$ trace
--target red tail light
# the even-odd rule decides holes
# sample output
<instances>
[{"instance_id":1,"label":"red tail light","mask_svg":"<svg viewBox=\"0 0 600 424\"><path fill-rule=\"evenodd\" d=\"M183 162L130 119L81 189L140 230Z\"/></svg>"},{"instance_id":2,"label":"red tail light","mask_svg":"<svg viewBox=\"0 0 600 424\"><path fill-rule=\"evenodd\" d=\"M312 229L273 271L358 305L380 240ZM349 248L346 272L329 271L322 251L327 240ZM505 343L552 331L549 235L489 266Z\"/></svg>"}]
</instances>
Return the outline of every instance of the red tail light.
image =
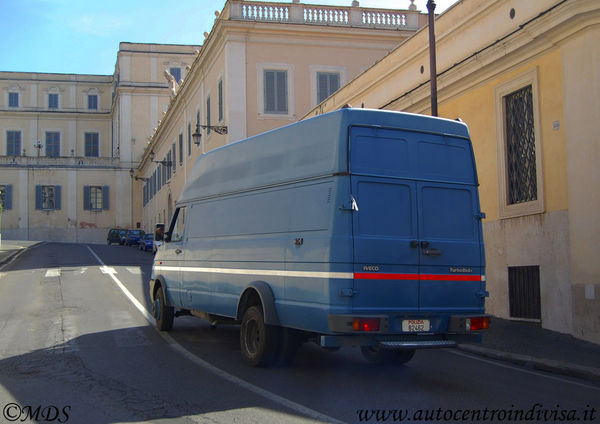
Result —
<instances>
[{"instance_id":1,"label":"red tail light","mask_svg":"<svg viewBox=\"0 0 600 424\"><path fill-rule=\"evenodd\" d=\"M380 318L354 318L353 320L352 327L354 331L362 331L366 332L373 331L379 331L380 325Z\"/></svg>"},{"instance_id":2,"label":"red tail light","mask_svg":"<svg viewBox=\"0 0 600 424\"><path fill-rule=\"evenodd\" d=\"M468 318L466 322L466 329L471 331L484 330L489 328L489 318L487 317L476 317L474 318Z\"/></svg>"}]
</instances>

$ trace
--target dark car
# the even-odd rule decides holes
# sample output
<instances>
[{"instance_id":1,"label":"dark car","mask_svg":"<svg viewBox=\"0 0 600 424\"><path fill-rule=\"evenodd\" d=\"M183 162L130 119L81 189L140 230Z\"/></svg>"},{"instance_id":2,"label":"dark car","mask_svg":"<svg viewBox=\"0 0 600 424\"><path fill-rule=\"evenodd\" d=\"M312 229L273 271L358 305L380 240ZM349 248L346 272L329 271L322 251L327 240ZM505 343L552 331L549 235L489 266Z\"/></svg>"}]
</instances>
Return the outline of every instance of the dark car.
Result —
<instances>
[{"instance_id":1,"label":"dark car","mask_svg":"<svg viewBox=\"0 0 600 424\"><path fill-rule=\"evenodd\" d=\"M144 231L140 230L132 229L127 231L127 235L125 239L125 243L123 243L127 246L137 246L137 245L140 240L144 235Z\"/></svg>"},{"instance_id":2,"label":"dark car","mask_svg":"<svg viewBox=\"0 0 600 424\"><path fill-rule=\"evenodd\" d=\"M153 251L154 235L150 233L146 233L139 241L138 243L138 247L140 250L149 251L147 250Z\"/></svg>"},{"instance_id":3,"label":"dark car","mask_svg":"<svg viewBox=\"0 0 600 424\"><path fill-rule=\"evenodd\" d=\"M120 233L120 232L124 230L114 228L109 230L107 237L107 244L110 245L114 243L116 243L121 244Z\"/></svg>"},{"instance_id":4,"label":"dark car","mask_svg":"<svg viewBox=\"0 0 600 424\"><path fill-rule=\"evenodd\" d=\"M127 237L128 231L126 230L120 230L119 233L119 243L120 245L124 245Z\"/></svg>"}]
</instances>

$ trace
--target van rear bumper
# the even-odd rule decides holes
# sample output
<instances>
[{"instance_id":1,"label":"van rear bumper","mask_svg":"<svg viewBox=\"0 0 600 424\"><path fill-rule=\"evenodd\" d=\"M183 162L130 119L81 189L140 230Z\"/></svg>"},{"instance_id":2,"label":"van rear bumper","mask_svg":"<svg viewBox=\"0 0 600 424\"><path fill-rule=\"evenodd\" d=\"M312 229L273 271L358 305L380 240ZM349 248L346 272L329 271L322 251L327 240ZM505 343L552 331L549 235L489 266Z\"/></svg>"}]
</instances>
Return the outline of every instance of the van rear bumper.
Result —
<instances>
[{"instance_id":1,"label":"van rear bumper","mask_svg":"<svg viewBox=\"0 0 600 424\"><path fill-rule=\"evenodd\" d=\"M410 317L404 316L399 320L417 320L425 318L428 323L426 331L420 332L403 331L402 326L397 323L392 324L398 318L387 315L370 315L366 316L358 315L329 315L329 328L335 334L321 335L319 339L319 344L324 347L357 346L377 346L384 349L422 349L456 347L459 343L480 343L482 338L480 331L488 328L490 319L489 315L483 314L463 314L443 315L422 317L414 316ZM482 319L486 324L482 327ZM357 321L362 324L356 326ZM361 331L364 327L368 331Z\"/></svg>"},{"instance_id":2,"label":"van rear bumper","mask_svg":"<svg viewBox=\"0 0 600 424\"><path fill-rule=\"evenodd\" d=\"M362 335L320 335L318 342L319 346L330 348L348 346L358 347L363 346L376 346L385 349L395 350L410 349L423 349L452 348L463 343L480 343L483 336L479 333L471 334L437 334L372 336Z\"/></svg>"}]
</instances>

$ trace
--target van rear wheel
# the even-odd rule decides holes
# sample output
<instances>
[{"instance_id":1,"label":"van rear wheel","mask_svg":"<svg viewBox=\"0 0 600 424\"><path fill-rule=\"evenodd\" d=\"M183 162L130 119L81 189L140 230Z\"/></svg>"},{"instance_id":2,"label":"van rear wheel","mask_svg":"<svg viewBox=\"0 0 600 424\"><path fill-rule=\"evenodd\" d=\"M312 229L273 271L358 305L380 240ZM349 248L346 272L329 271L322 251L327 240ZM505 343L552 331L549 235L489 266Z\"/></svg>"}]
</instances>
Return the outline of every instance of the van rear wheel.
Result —
<instances>
[{"instance_id":1,"label":"van rear wheel","mask_svg":"<svg viewBox=\"0 0 600 424\"><path fill-rule=\"evenodd\" d=\"M261 308L257 306L252 306L246 310L243 316L240 331L240 342L242 357L245 363L254 367L270 365L274 362L277 356L277 343L278 327L267 325L264 321L264 316Z\"/></svg>"},{"instance_id":2,"label":"van rear wheel","mask_svg":"<svg viewBox=\"0 0 600 424\"><path fill-rule=\"evenodd\" d=\"M411 360L415 353L415 349L407 350L389 350L371 346L361 346L361 352L366 360L376 365L391 364L403 364Z\"/></svg>"}]
</instances>

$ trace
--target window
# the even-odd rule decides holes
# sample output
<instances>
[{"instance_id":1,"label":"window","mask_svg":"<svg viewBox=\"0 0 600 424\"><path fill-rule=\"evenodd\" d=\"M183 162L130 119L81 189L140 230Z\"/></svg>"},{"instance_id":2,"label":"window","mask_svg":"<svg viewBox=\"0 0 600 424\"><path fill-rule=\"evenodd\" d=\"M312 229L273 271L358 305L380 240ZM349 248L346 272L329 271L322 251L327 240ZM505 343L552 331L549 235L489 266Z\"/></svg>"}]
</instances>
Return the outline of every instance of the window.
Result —
<instances>
[{"instance_id":1,"label":"window","mask_svg":"<svg viewBox=\"0 0 600 424\"><path fill-rule=\"evenodd\" d=\"M96 211L109 210L109 186L84 186L84 210Z\"/></svg>"},{"instance_id":2,"label":"window","mask_svg":"<svg viewBox=\"0 0 600 424\"><path fill-rule=\"evenodd\" d=\"M91 110L97 110L98 108L98 96L95 94L91 95L88 95L88 109Z\"/></svg>"},{"instance_id":3,"label":"window","mask_svg":"<svg viewBox=\"0 0 600 424\"><path fill-rule=\"evenodd\" d=\"M223 99L223 81L219 79L218 88L218 121L221 122L223 121L224 110Z\"/></svg>"},{"instance_id":4,"label":"window","mask_svg":"<svg viewBox=\"0 0 600 424\"><path fill-rule=\"evenodd\" d=\"M537 200L536 156L532 98L532 86L528 85L504 97L505 114L507 162L508 192L508 204L514 204Z\"/></svg>"},{"instance_id":5,"label":"window","mask_svg":"<svg viewBox=\"0 0 600 424\"><path fill-rule=\"evenodd\" d=\"M11 92L9 92L9 107L19 107L19 93Z\"/></svg>"},{"instance_id":6,"label":"window","mask_svg":"<svg viewBox=\"0 0 600 424\"><path fill-rule=\"evenodd\" d=\"M12 209L12 185L8 184L10 185L0 185L0 204L1 210L8 210Z\"/></svg>"},{"instance_id":7,"label":"window","mask_svg":"<svg viewBox=\"0 0 600 424\"><path fill-rule=\"evenodd\" d=\"M287 76L287 71L281 70L264 70L264 114L288 114L288 109Z\"/></svg>"},{"instance_id":8,"label":"window","mask_svg":"<svg viewBox=\"0 0 600 424\"><path fill-rule=\"evenodd\" d=\"M172 165L172 170L174 174L176 172L177 156L176 151L177 153L176 145L174 142L172 145L172 155L171 159Z\"/></svg>"},{"instance_id":9,"label":"window","mask_svg":"<svg viewBox=\"0 0 600 424\"><path fill-rule=\"evenodd\" d=\"M499 200L500 218L507 218L544 212L542 167L541 160L541 133L539 129L539 119L537 73L537 69L534 69L496 88L496 128L498 143Z\"/></svg>"},{"instance_id":10,"label":"window","mask_svg":"<svg viewBox=\"0 0 600 424\"><path fill-rule=\"evenodd\" d=\"M317 72L317 97L318 103L320 103L340 88L340 73L335 73Z\"/></svg>"},{"instance_id":11,"label":"window","mask_svg":"<svg viewBox=\"0 0 600 424\"><path fill-rule=\"evenodd\" d=\"M187 132L187 151L188 157L191 156L192 146L192 140L191 133L192 135L191 128L191 123L188 123Z\"/></svg>"},{"instance_id":12,"label":"window","mask_svg":"<svg viewBox=\"0 0 600 424\"><path fill-rule=\"evenodd\" d=\"M170 227L170 242L179 242L183 240L184 228L185 228L186 208L184 207L182 208L178 208L175 213L173 220Z\"/></svg>"},{"instance_id":13,"label":"window","mask_svg":"<svg viewBox=\"0 0 600 424\"><path fill-rule=\"evenodd\" d=\"M541 320L541 302L540 279L540 270L538 265L534 266L526 266L508 267L509 297L509 305L510 317L533 320Z\"/></svg>"},{"instance_id":14,"label":"window","mask_svg":"<svg viewBox=\"0 0 600 424\"><path fill-rule=\"evenodd\" d=\"M175 79L177 83L180 83L181 79L181 68L175 67L171 67L169 71L170 73Z\"/></svg>"},{"instance_id":15,"label":"window","mask_svg":"<svg viewBox=\"0 0 600 424\"><path fill-rule=\"evenodd\" d=\"M60 132L46 132L46 156L51 157L60 157Z\"/></svg>"},{"instance_id":16,"label":"window","mask_svg":"<svg viewBox=\"0 0 600 424\"><path fill-rule=\"evenodd\" d=\"M47 185L41 186L36 186L36 210L57 210L61 209L61 186Z\"/></svg>"},{"instance_id":17,"label":"window","mask_svg":"<svg viewBox=\"0 0 600 424\"><path fill-rule=\"evenodd\" d=\"M172 167L170 166L166 166L165 168L167 175L167 181L171 179L172 173ZM167 159L166 163L172 162L172 152L168 152L166 157Z\"/></svg>"},{"instance_id":18,"label":"window","mask_svg":"<svg viewBox=\"0 0 600 424\"><path fill-rule=\"evenodd\" d=\"M6 155L9 156L21 156L21 131L6 131L7 142Z\"/></svg>"},{"instance_id":19,"label":"window","mask_svg":"<svg viewBox=\"0 0 600 424\"><path fill-rule=\"evenodd\" d=\"M85 133L85 153L84 151L86 157L99 157L99 133Z\"/></svg>"},{"instance_id":20,"label":"window","mask_svg":"<svg viewBox=\"0 0 600 424\"><path fill-rule=\"evenodd\" d=\"M207 130L207 134L208 136L211 132L210 126L211 124L211 101L210 97L211 96L207 97L206 106L207 110L206 111L206 115L207 121L206 125L208 126Z\"/></svg>"},{"instance_id":21,"label":"window","mask_svg":"<svg viewBox=\"0 0 600 424\"><path fill-rule=\"evenodd\" d=\"M48 108L53 109L57 109L58 107L59 97L58 99L58 94L54 93L49 93L48 96Z\"/></svg>"},{"instance_id":22,"label":"window","mask_svg":"<svg viewBox=\"0 0 600 424\"><path fill-rule=\"evenodd\" d=\"M179 163L181 167L183 164L183 154L184 156L183 149L183 135L181 132L179 135Z\"/></svg>"}]
</instances>

